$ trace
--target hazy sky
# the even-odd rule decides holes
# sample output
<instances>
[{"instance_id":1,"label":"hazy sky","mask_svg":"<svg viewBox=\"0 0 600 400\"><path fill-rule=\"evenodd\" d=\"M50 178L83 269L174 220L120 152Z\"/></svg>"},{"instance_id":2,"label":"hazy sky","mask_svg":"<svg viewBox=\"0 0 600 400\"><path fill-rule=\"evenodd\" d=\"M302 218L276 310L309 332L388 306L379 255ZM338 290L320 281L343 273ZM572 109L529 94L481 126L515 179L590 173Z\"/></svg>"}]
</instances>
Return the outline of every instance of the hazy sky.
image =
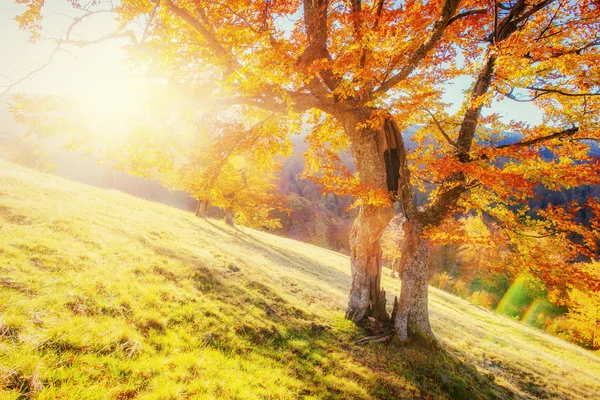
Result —
<instances>
[{"instance_id":1,"label":"hazy sky","mask_svg":"<svg viewBox=\"0 0 600 400\"><path fill-rule=\"evenodd\" d=\"M85 48L67 47L69 53L62 51L56 54L51 64L32 79L26 81L14 88L11 92L60 93L73 94L85 87L92 76L99 85L119 86L134 75L119 61L124 54L120 47L128 42L124 40L114 40ZM5 85L18 79L37 67L45 63L54 47L54 43L42 40L35 45L28 42L28 34L19 29L13 18L24 10L24 6L13 4L12 0L0 0L0 51L3 60L0 64L0 85ZM71 22L69 18L61 14L76 16L82 13L73 9L66 0L52 0L45 3L42 37L64 37L64 32ZM85 23L79 24L74 33L85 39L97 38L114 27L114 21L108 15L100 15L85 20Z\"/></svg>"},{"instance_id":2,"label":"hazy sky","mask_svg":"<svg viewBox=\"0 0 600 400\"><path fill-rule=\"evenodd\" d=\"M119 48L128 42L124 40L116 40L84 48L69 48L70 54L63 52L56 54L51 65L39 73L32 79L24 82L13 89L12 93L20 92L66 94L75 95L83 90L104 90L108 92L113 88L132 87L139 83L133 78L134 73L119 61L125 53ZM0 64L0 86L13 82L45 62L54 47L54 43L41 41L34 45L27 41L29 35L19 30L13 18L24 10L24 6L14 4L12 0L0 0L0 53L2 57ZM77 15L77 11L72 9L66 0L49 0L45 6L42 37L60 37L70 23L70 19L60 14ZM527 103L519 103L507 100L494 104L494 110L499 112L507 119L523 120L535 124L541 122L541 114L535 106ZM83 38L89 39L101 36L105 32L110 31L114 24L111 18L106 16L98 16L85 21L77 32ZM458 107L463 98L461 91L470 84L468 79L459 79L455 85L447 90L444 100ZM4 107L9 98L6 94L0 100L0 108Z\"/></svg>"}]
</instances>

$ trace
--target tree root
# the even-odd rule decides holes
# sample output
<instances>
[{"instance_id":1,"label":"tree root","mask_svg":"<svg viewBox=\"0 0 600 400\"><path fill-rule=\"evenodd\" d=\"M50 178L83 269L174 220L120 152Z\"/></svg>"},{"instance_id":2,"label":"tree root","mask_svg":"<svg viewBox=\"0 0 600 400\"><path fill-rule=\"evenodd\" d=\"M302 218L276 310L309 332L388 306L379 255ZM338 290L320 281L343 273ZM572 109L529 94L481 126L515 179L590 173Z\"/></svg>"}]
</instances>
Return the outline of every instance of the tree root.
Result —
<instances>
[{"instance_id":1,"label":"tree root","mask_svg":"<svg viewBox=\"0 0 600 400\"><path fill-rule=\"evenodd\" d=\"M371 342L385 342L390 340L394 337L395 333L395 330L391 330L391 331L383 334L372 336L366 337L355 342L355 345L360 345Z\"/></svg>"},{"instance_id":2,"label":"tree root","mask_svg":"<svg viewBox=\"0 0 600 400\"><path fill-rule=\"evenodd\" d=\"M360 345L371 342L383 342L388 341L392 339L396 333L396 331L390 321L383 322L369 316L368 321L368 327L364 327L374 334L374 335L363 338L355 342L356 345Z\"/></svg>"}]
</instances>

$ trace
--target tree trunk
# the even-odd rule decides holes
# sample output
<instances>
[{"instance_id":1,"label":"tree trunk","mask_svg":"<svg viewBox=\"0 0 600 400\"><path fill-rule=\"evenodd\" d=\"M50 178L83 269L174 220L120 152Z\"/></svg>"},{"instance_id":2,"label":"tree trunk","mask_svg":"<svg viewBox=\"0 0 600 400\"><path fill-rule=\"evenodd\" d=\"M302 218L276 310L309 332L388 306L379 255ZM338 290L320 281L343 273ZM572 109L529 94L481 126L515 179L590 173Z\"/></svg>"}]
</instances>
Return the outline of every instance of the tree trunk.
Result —
<instances>
[{"instance_id":1,"label":"tree trunk","mask_svg":"<svg viewBox=\"0 0 600 400\"><path fill-rule=\"evenodd\" d=\"M224 220L227 225L234 226L234 213L232 209L229 208L225 210L225 215Z\"/></svg>"},{"instance_id":2,"label":"tree trunk","mask_svg":"<svg viewBox=\"0 0 600 400\"><path fill-rule=\"evenodd\" d=\"M380 286L382 268L381 251L381 238L383 231L393 216L393 211L391 207L378 207L370 205L362 206L352 228L350 240L351 252L351 263L352 283L346 313L347 318L358 324L367 318L372 317L380 321L388 321L389 317L386 311L385 291Z\"/></svg>"},{"instance_id":3,"label":"tree trunk","mask_svg":"<svg viewBox=\"0 0 600 400\"><path fill-rule=\"evenodd\" d=\"M401 274L401 289L397 312L393 317L397 337L403 341L410 337L422 338L430 342L436 341L430 326L428 308L428 283L429 279L428 264L428 241L422 237L422 228L416 223L411 223L410 231L405 240L410 241L404 247L407 256L403 255L404 263Z\"/></svg>"},{"instance_id":4,"label":"tree trunk","mask_svg":"<svg viewBox=\"0 0 600 400\"><path fill-rule=\"evenodd\" d=\"M208 201L206 200L198 200L197 204L197 208L195 214L195 216L206 219L207 217Z\"/></svg>"},{"instance_id":5,"label":"tree trunk","mask_svg":"<svg viewBox=\"0 0 600 400\"><path fill-rule=\"evenodd\" d=\"M349 296L346 317L359 325L369 317L375 318L382 321L388 321L389 317L385 309L385 292L380 287L382 269L381 250L381 237L385 228L394 214L391 204L384 206L379 206L363 204L352 228L350 240L352 285ZM383 128L378 130L357 127L363 125L370 118L372 110L359 110L342 114L338 117L350 139L353 156L361 184L370 189L378 189L386 193L397 189L397 179L398 169L392 167L386 168L386 158L389 154L381 143L388 143L382 137L385 133ZM395 188L390 188L389 183L393 183L396 178ZM391 174L397 178L387 176Z\"/></svg>"},{"instance_id":6,"label":"tree trunk","mask_svg":"<svg viewBox=\"0 0 600 400\"><path fill-rule=\"evenodd\" d=\"M394 274L398 273L398 277L400 277L401 272L400 265L400 257L395 257L393 260L391 268L391 277L394 278L397 276Z\"/></svg>"}]
</instances>

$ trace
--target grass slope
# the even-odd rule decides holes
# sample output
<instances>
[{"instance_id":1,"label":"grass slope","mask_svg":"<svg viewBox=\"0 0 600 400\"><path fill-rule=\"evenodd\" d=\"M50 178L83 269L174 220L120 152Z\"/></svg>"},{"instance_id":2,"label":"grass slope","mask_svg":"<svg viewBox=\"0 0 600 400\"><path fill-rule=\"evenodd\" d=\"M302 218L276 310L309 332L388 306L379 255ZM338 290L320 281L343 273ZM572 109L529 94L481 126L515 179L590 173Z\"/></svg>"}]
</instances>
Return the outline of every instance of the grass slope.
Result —
<instances>
[{"instance_id":1,"label":"grass slope","mask_svg":"<svg viewBox=\"0 0 600 400\"><path fill-rule=\"evenodd\" d=\"M588 352L484 310L437 290L431 289L431 316L433 328L448 354L421 351L416 345L373 344L362 347L351 344L365 334L342 317L350 281L348 258L328 250L245 228L230 228L217 221L196 220L192 214L115 192L97 189L0 161L0 398L76 399L263 398L337 398L341 399L430 398L514 398L531 397L585 399L600 397L600 358ZM390 291L398 291L399 283L384 277L383 285Z\"/></svg>"}]
</instances>

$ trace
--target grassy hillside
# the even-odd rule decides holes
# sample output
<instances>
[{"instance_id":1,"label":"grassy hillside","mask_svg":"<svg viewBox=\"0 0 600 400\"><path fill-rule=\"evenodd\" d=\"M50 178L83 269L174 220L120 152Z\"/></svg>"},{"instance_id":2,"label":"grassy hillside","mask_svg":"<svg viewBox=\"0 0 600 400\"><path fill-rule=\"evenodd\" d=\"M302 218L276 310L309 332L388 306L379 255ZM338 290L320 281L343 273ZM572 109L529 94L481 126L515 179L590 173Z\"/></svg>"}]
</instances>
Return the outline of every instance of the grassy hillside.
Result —
<instances>
[{"instance_id":1,"label":"grassy hillside","mask_svg":"<svg viewBox=\"0 0 600 400\"><path fill-rule=\"evenodd\" d=\"M425 352L410 344L402 347L386 344L352 345L365 334L342 317L350 280L348 257L317 247L243 228L229 228L220 222L198 220L189 213L122 194L88 187L0 161L0 398L76 399L263 398L337 398L341 399L446 398L516 398L529 397L587 399L600 397L600 359L591 353L431 288L431 311L433 328L448 354ZM397 292L400 282L383 279L388 292Z\"/></svg>"}]
</instances>

